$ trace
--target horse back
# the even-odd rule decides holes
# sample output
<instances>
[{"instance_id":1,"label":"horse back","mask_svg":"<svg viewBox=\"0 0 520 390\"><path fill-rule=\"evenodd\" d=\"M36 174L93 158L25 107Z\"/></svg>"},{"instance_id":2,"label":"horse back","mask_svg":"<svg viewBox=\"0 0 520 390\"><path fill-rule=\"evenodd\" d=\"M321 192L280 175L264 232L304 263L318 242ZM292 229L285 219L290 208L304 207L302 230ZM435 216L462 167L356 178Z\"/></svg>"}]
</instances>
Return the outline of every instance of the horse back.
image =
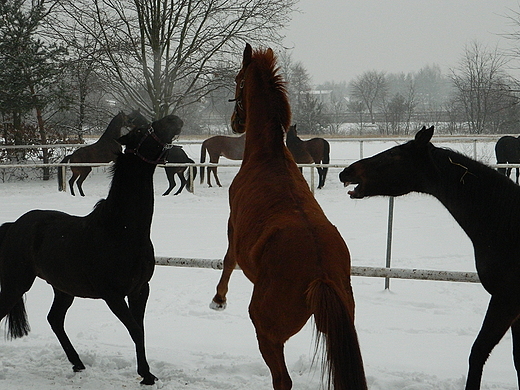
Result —
<instances>
[{"instance_id":1,"label":"horse back","mask_svg":"<svg viewBox=\"0 0 520 390\"><path fill-rule=\"evenodd\" d=\"M105 139L102 143L100 139L95 143L81 147L73 152L70 158L70 162L73 163L92 162L105 163L110 162L115 160L122 149L121 145L112 139Z\"/></svg>"},{"instance_id":2,"label":"horse back","mask_svg":"<svg viewBox=\"0 0 520 390\"><path fill-rule=\"evenodd\" d=\"M131 290L139 287L151 278L154 266L153 247L149 238L139 241L134 239L136 246L129 247L122 231L120 240L117 239L119 233L107 230L105 223L97 221L95 211L87 216L83 217L52 210L31 210L9 226L5 239L5 245L1 245L0 256L12 268L18 267L22 264L30 272L48 282L58 289L75 296L94 298L99 298L123 287L126 291L116 291L125 295ZM150 258L150 264L143 266L143 258ZM133 280L130 285L127 280ZM119 257L120 261L113 261Z\"/></svg>"},{"instance_id":3,"label":"horse back","mask_svg":"<svg viewBox=\"0 0 520 390\"><path fill-rule=\"evenodd\" d=\"M232 233L233 252L244 273L254 282L261 271L272 272L282 277L290 278L294 271L304 272L309 277L301 279L307 283L326 274L348 281L350 275L350 256L347 246L337 230L327 218L312 194L307 183L293 162L285 161L278 171L248 170L247 164L241 168L230 188L230 199L231 211L229 223Z\"/></svg>"}]
</instances>

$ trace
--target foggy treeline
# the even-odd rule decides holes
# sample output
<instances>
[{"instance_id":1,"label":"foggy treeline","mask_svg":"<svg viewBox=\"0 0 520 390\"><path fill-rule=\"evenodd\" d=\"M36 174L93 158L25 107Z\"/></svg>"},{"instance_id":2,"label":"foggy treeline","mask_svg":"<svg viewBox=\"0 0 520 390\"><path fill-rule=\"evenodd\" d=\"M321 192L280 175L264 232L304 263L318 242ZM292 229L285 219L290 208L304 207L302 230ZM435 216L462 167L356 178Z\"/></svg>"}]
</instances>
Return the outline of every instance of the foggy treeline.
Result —
<instances>
[{"instance_id":1,"label":"foggy treeline","mask_svg":"<svg viewBox=\"0 0 520 390\"><path fill-rule=\"evenodd\" d=\"M315 86L304 64L293 60L290 50L281 48L283 28L289 21L298 0L235 0L157 2L150 0L7 0L0 3L0 144L78 143L88 134L100 134L117 111L137 109L152 120L173 112L185 120L184 134L230 133L229 122L233 104L228 102L234 92L234 79L245 42L257 46L272 46L278 54L281 71L286 79L295 123L300 134L405 135L417 129L417 124L435 124L440 131L453 134L517 133L519 116L517 81L507 74L505 56L476 42L465 47L460 61L445 75L436 64L427 64L417 72L407 74L368 70L351 80L331 81ZM45 163L50 158L47 151L41 157Z\"/></svg>"}]
</instances>

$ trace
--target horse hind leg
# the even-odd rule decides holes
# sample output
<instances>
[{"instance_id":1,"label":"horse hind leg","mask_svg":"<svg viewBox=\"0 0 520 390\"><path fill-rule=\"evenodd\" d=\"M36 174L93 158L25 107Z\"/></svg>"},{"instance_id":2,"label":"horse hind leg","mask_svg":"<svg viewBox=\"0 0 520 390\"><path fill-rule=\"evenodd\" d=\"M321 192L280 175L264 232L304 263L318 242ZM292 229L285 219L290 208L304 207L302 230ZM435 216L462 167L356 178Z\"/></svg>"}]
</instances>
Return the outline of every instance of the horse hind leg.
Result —
<instances>
[{"instance_id":1,"label":"horse hind leg","mask_svg":"<svg viewBox=\"0 0 520 390\"><path fill-rule=\"evenodd\" d=\"M480 389L483 367L491 352L511 326L520 313L520 303L516 302L510 298L502 299L496 296L492 296L480 331L472 347L469 359L469 367L465 390L476 390Z\"/></svg>"},{"instance_id":2,"label":"horse hind leg","mask_svg":"<svg viewBox=\"0 0 520 390\"><path fill-rule=\"evenodd\" d=\"M216 182L216 183L219 187L223 187L222 186L217 173L217 167L209 167L208 170L208 184L210 188L211 186L211 180L210 178L212 172Z\"/></svg>"},{"instance_id":3,"label":"horse hind leg","mask_svg":"<svg viewBox=\"0 0 520 390\"><path fill-rule=\"evenodd\" d=\"M180 184L180 188L178 189L174 195L176 195L180 194L186 185L187 182L183 174L185 172L183 171L177 173L179 178L181 182Z\"/></svg>"},{"instance_id":4,"label":"horse hind leg","mask_svg":"<svg viewBox=\"0 0 520 390\"><path fill-rule=\"evenodd\" d=\"M77 171L73 170L72 171L73 173L71 178L69 180L69 186L71 193L72 196L75 196L74 189L74 184L78 177L79 177L79 173Z\"/></svg>"},{"instance_id":5,"label":"horse hind leg","mask_svg":"<svg viewBox=\"0 0 520 390\"><path fill-rule=\"evenodd\" d=\"M83 182L85 181L92 169L89 167L83 172L82 172L78 180L77 181L77 186L81 196L85 196L82 187Z\"/></svg>"},{"instance_id":6,"label":"horse hind leg","mask_svg":"<svg viewBox=\"0 0 520 390\"><path fill-rule=\"evenodd\" d=\"M69 361L72 363L74 372L79 372L85 369L85 367L78 354L69 339L65 331L64 326L65 317L68 310L73 303L74 297L58 290L54 288L54 299L50 310L47 316L47 319L51 327L62 347Z\"/></svg>"},{"instance_id":7,"label":"horse hind leg","mask_svg":"<svg viewBox=\"0 0 520 390\"><path fill-rule=\"evenodd\" d=\"M511 330L512 332L513 350L514 365L517 373L517 382L520 387L520 321L517 317L517 319L512 325Z\"/></svg>"},{"instance_id":8,"label":"horse hind leg","mask_svg":"<svg viewBox=\"0 0 520 390\"><path fill-rule=\"evenodd\" d=\"M307 307L303 289L300 294L295 294L294 287L278 286L270 281L265 284L258 280L255 285L249 309L249 314L255 328L260 352L271 373L273 389L278 390L288 390L292 388L292 381L287 369L284 353L284 345L286 341L303 327L311 315Z\"/></svg>"},{"instance_id":9,"label":"horse hind leg","mask_svg":"<svg viewBox=\"0 0 520 390\"><path fill-rule=\"evenodd\" d=\"M166 196L170 194L170 193L176 185L174 175L175 177L175 173L174 173L172 168L165 168L165 172L169 183L169 187L168 188L162 195L162 196Z\"/></svg>"},{"instance_id":10,"label":"horse hind leg","mask_svg":"<svg viewBox=\"0 0 520 390\"><path fill-rule=\"evenodd\" d=\"M290 390L292 387L292 381L288 372L284 356L284 344L273 340L263 335L257 333L257 340L261 354L271 373L273 388L275 390Z\"/></svg>"},{"instance_id":11,"label":"horse hind leg","mask_svg":"<svg viewBox=\"0 0 520 390\"><path fill-rule=\"evenodd\" d=\"M323 171L324 169L320 167L317 167L319 181L318 182L318 189L322 189L324 185L325 178L324 177L324 173Z\"/></svg>"}]
</instances>

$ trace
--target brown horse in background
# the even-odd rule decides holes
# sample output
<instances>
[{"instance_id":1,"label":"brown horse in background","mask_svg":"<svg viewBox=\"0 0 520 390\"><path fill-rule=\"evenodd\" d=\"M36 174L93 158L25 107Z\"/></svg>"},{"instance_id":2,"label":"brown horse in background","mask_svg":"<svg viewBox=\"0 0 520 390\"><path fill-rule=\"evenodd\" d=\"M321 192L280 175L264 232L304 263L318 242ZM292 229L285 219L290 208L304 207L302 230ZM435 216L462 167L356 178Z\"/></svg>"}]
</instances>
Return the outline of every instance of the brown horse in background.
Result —
<instances>
[{"instance_id":1,"label":"brown horse in background","mask_svg":"<svg viewBox=\"0 0 520 390\"><path fill-rule=\"evenodd\" d=\"M287 132L286 141L287 146L294 158L296 163L301 164L309 164L313 163L318 164L329 164L330 160L330 145L327 140L318 137L303 141L297 136L296 125L292 125ZM319 176L318 189L323 188L329 167L316 167Z\"/></svg>"},{"instance_id":2,"label":"brown horse in background","mask_svg":"<svg viewBox=\"0 0 520 390\"><path fill-rule=\"evenodd\" d=\"M272 49L253 51L249 44L244 52L242 68L236 78L235 110L232 119L233 131L247 133L243 162L229 189L230 213L228 224L228 249L224 259L224 268L211 307L218 310L225 308L229 279L237 263L254 286L249 312L256 330L259 349L271 373L274 390L287 390L292 388L292 382L287 369L284 356L284 343L301 329L314 314L318 342L324 340L326 355L324 363L329 386L337 390L354 389L367 389L361 356L354 324L354 302L350 280L350 253L337 229L330 223L312 194L284 142L284 133L290 124L291 116L286 89L278 70Z\"/></svg>"},{"instance_id":3,"label":"brown horse in background","mask_svg":"<svg viewBox=\"0 0 520 390\"><path fill-rule=\"evenodd\" d=\"M207 139L202 144L200 162L204 164L206 156L206 151L209 155L210 161L208 162L218 164L220 156L222 156L232 160L242 160L244 151L245 139L245 135L238 137L222 136L218 135ZM207 167L208 174L207 179L209 187L212 187L211 182L211 172L214 176L218 187L222 187L217 174L217 167ZM200 167L200 183L203 184L204 178L204 167Z\"/></svg>"},{"instance_id":4,"label":"brown horse in background","mask_svg":"<svg viewBox=\"0 0 520 390\"><path fill-rule=\"evenodd\" d=\"M114 161L122 149L121 145L116 141L121 135L121 131L123 127L133 128L147 125L150 122L136 110L127 115L121 111L112 119L105 131L95 143L80 148L76 150L71 154L66 156L60 163L106 163ZM76 183L81 196L85 196L81 186L92 170L92 166L71 166L72 176L69 180L71 194L75 196L74 189L74 183ZM63 173L61 167L58 170L58 179L59 191L65 191L63 184Z\"/></svg>"}]
</instances>

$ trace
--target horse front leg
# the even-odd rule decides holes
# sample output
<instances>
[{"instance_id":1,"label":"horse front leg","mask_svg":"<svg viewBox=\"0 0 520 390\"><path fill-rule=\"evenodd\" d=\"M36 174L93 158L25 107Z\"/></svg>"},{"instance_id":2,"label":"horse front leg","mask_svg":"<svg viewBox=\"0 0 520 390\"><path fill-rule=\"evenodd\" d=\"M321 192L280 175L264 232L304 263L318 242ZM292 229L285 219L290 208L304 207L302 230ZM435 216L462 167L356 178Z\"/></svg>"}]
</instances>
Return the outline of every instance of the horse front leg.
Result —
<instances>
[{"instance_id":1,"label":"horse front leg","mask_svg":"<svg viewBox=\"0 0 520 390\"><path fill-rule=\"evenodd\" d=\"M60 291L54 288L54 298L53 303L47 317L47 319L52 329L66 354L67 358L73 365L73 372L79 372L85 369L85 367L67 335L64 328L64 323L66 314L73 302L74 298L73 296Z\"/></svg>"},{"instance_id":2,"label":"horse front leg","mask_svg":"<svg viewBox=\"0 0 520 390\"><path fill-rule=\"evenodd\" d=\"M139 296L128 297L132 302L132 311L130 310L123 297L117 297L105 298L105 301L111 310L125 326L135 344L137 360L137 372L144 379L139 383L146 385L153 385L157 379L150 371L145 352L144 327L143 329L141 314L144 316L144 309L148 296L147 289L141 291Z\"/></svg>"},{"instance_id":3,"label":"horse front leg","mask_svg":"<svg viewBox=\"0 0 520 390\"><path fill-rule=\"evenodd\" d=\"M217 283L216 294L213 298L210 304L210 308L214 310L220 311L225 309L227 305L227 301L226 297L228 290L229 281L232 273L235 268L237 263L235 259L229 254L229 248L223 260L223 270L218 285Z\"/></svg>"},{"instance_id":4,"label":"horse front leg","mask_svg":"<svg viewBox=\"0 0 520 390\"><path fill-rule=\"evenodd\" d=\"M520 313L520 303L512 301L511 297L503 298L492 296L480 331L472 347L469 359L469 370L465 390L479 390L484 366L491 352L511 326Z\"/></svg>"}]
</instances>

